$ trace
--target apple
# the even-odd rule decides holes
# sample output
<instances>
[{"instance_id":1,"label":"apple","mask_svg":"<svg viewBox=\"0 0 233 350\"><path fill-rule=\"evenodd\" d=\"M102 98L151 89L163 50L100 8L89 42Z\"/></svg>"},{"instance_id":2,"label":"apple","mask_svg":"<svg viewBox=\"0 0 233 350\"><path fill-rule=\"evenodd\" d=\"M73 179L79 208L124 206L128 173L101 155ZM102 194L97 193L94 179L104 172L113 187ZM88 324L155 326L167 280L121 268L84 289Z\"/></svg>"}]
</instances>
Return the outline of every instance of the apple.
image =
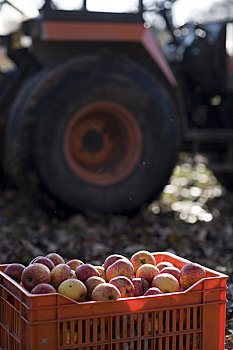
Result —
<instances>
[{"instance_id":1,"label":"apple","mask_svg":"<svg viewBox=\"0 0 233 350\"><path fill-rule=\"evenodd\" d=\"M30 291L37 285L41 283L50 283L51 279L51 275L50 271L48 267L42 264L38 263L33 263L26 267L25 268L22 273L21 279L23 287L29 291Z\"/></svg>"},{"instance_id":2,"label":"apple","mask_svg":"<svg viewBox=\"0 0 233 350\"><path fill-rule=\"evenodd\" d=\"M59 264L54 267L51 272L51 284L56 290L62 282L70 277L70 273L71 269L70 268L67 264L63 263L61 264Z\"/></svg>"},{"instance_id":3,"label":"apple","mask_svg":"<svg viewBox=\"0 0 233 350\"><path fill-rule=\"evenodd\" d=\"M108 282L116 286L119 290L122 298L131 297L132 297L135 295L135 291L134 286L132 282L128 277L122 276L116 276Z\"/></svg>"},{"instance_id":4,"label":"apple","mask_svg":"<svg viewBox=\"0 0 233 350\"><path fill-rule=\"evenodd\" d=\"M95 267L99 273L100 277L104 279L106 281L107 281L106 274L106 270L105 272L104 266L95 266Z\"/></svg>"},{"instance_id":5,"label":"apple","mask_svg":"<svg viewBox=\"0 0 233 350\"><path fill-rule=\"evenodd\" d=\"M148 281L143 278L139 278L135 277L132 280L132 282L134 286L135 292L135 296L140 296L144 295L145 292L149 289L150 285Z\"/></svg>"},{"instance_id":6,"label":"apple","mask_svg":"<svg viewBox=\"0 0 233 350\"><path fill-rule=\"evenodd\" d=\"M37 285L31 290L32 295L33 294L45 294L56 293L56 291L52 285L47 283L41 283Z\"/></svg>"},{"instance_id":7,"label":"apple","mask_svg":"<svg viewBox=\"0 0 233 350\"><path fill-rule=\"evenodd\" d=\"M105 259L105 260L103 265L105 270L111 265L115 262L120 259L125 259L125 257L121 255L117 254L113 254L109 256Z\"/></svg>"},{"instance_id":8,"label":"apple","mask_svg":"<svg viewBox=\"0 0 233 350\"><path fill-rule=\"evenodd\" d=\"M165 267L159 272L162 273L169 273L173 275L173 276L177 278L178 282L180 282L180 273L181 273L180 269L177 268L173 266L171 267Z\"/></svg>"},{"instance_id":9,"label":"apple","mask_svg":"<svg viewBox=\"0 0 233 350\"><path fill-rule=\"evenodd\" d=\"M66 332L65 331L66 336L63 337L63 331L61 326L60 331L60 344L71 344L72 340L71 336L71 332L70 328L67 327ZM74 335L74 343L77 344L78 342L78 332L79 331L75 330ZM64 338L64 342L63 340Z\"/></svg>"},{"instance_id":10,"label":"apple","mask_svg":"<svg viewBox=\"0 0 233 350\"><path fill-rule=\"evenodd\" d=\"M99 274L98 270L92 265L87 263L85 264L83 264L77 267L75 271L76 277L83 282L84 282L90 277L94 276L98 276L99 278Z\"/></svg>"},{"instance_id":11,"label":"apple","mask_svg":"<svg viewBox=\"0 0 233 350\"><path fill-rule=\"evenodd\" d=\"M179 291L180 287L179 283L176 277L169 273L161 273L156 276L153 279L150 286L159 288L162 292L166 293L170 293Z\"/></svg>"},{"instance_id":12,"label":"apple","mask_svg":"<svg viewBox=\"0 0 233 350\"><path fill-rule=\"evenodd\" d=\"M85 282L85 284L87 288L87 296L90 301L91 297L92 292L96 286L102 283L105 283L105 280L102 278L98 276L92 276L88 278Z\"/></svg>"},{"instance_id":13,"label":"apple","mask_svg":"<svg viewBox=\"0 0 233 350\"><path fill-rule=\"evenodd\" d=\"M17 282L20 283L22 274L23 270L24 272L25 266L23 264L17 263L11 263L5 268L4 273L13 279Z\"/></svg>"},{"instance_id":14,"label":"apple","mask_svg":"<svg viewBox=\"0 0 233 350\"><path fill-rule=\"evenodd\" d=\"M53 262L55 266L59 264L61 264L65 263L64 259L58 254L53 252L51 253L50 253L47 255L45 256L48 258Z\"/></svg>"},{"instance_id":15,"label":"apple","mask_svg":"<svg viewBox=\"0 0 233 350\"><path fill-rule=\"evenodd\" d=\"M46 257L41 256L37 256L39 257L34 258L30 264L33 263L39 263L43 264L48 267L50 271L54 268L55 265L54 264L52 260Z\"/></svg>"},{"instance_id":16,"label":"apple","mask_svg":"<svg viewBox=\"0 0 233 350\"><path fill-rule=\"evenodd\" d=\"M133 264L135 273L136 273L137 269L141 266L145 264L149 264L156 265L156 261L153 255L149 252L145 250L141 250L133 254L131 258L130 259L131 263Z\"/></svg>"},{"instance_id":17,"label":"apple","mask_svg":"<svg viewBox=\"0 0 233 350\"><path fill-rule=\"evenodd\" d=\"M180 282L183 287L187 289L189 287L201 279L206 277L206 272L204 268L200 265L196 263L186 263L181 269L180 278Z\"/></svg>"},{"instance_id":18,"label":"apple","mask_svg":"<svg viewBox=\"0 0 233 350\"><path fill-rule=\"evenodd\" d=\"M71 259L73 260L69 260L66 264L69 266L70 266L71 269L75 271L77 267L84 264L81 260L77 259Z\"/></svg>"},{"instance_id":19,"label":"apple","mask_svg":"<svg viewBox=\"0 0 233 350\"><path fill-rule=\"evenodd\" d=\"M168 267L173 267L173 264L172 263L167 261L162 261L164 262L161 262L157 264L156 265L157 268L161 271L163 268Z\"/></svg>"},{"instance_id":20,"label":"apple","mask_svg":"<svg viewBox=\"0 0 233 350\"><path fill-rule=\"evenodd\" d=\"M34 263L35 260L40 257L40 258L45 256L37 256L35 257L34 257L30 263L30 264Z\"/></svg>"},{"instance_id":21,"label":"apple","mask_svg":"<svg viewBox=\"0 0 233 350\"><path fill-rule=\"evenodd\" d=\"M155 287L152 287L148 289L144 294L144 296L153 295L159 294L163 294L163 293L159 288Z\"/></svg>"},{"instance_id":22,"label":"apple","mask_svg":"<svg viewBox=\"0 0 233 350\"><path fill-rule=\"evenodd\" d=\"M77 279L77 277L74 270L71 269L70 271L69 278L73 278Z\"/></svg>"},{"instance_id":23,"label":"apple","mask_svg":"<svg viewBox=\"0 0 233 350\"><path fill-rule=\"evenodd\" d=\"M156 275L158 275L160 271L159 270L155 265L149 264L143 264L137 269L136 273L136 277L139 278L143 278L149 282L150 283Z\"/></svg>"},{"instance_id":24,"label":"apple","mask_svg":"<svg viewBox=\"0 0 233 350\"><path fill-rule=\"evenodd\" d=\"M91 298L93 301L97 301L114 300L121 298L121 294L117 287L110 283L106 282L98 285L95 287L92 293Z\"/></svg>"},{"instance_id":25,"label":"apple","mask_svg":"<svg viewBox=\"0 0 233 350\"><path fill-rule=\"evenodd\" d=\"M76 301L82 301L86 298L87 294L87 289L84 283L81 281L77 279L68 279L64 281L59 285L58 292L65 296L70 298Z\"/></svg>"},{"instance_id":26,"label":"apple","mask_svg":"<svg viewBox=\"0 0 233 350\"><path fill-rule=\"evenodd\" d=\"M134 268L132 264L128 259L124 258L125 259L120 259L116 261L112 264L106 269L106 275L107 281L109 281L113 278L119 276L124 276L130 278L128 279L132 279L134 276Z\"/></svg>"}]
</instances>

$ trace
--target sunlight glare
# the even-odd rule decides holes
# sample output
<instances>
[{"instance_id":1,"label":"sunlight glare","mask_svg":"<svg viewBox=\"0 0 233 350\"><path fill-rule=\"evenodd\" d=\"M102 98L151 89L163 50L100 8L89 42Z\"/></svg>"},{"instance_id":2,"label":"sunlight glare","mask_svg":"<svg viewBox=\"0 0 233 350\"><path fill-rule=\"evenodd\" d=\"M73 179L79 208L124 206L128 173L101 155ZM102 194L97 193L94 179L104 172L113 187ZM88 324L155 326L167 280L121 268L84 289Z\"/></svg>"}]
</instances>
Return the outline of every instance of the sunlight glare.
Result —
<instances>
[{"instance_id":1,"label":"sunlight glare","mask_svg":"<svg viewBox=\"0 0 233 350\"><path fill-rule=\"evenodd\" d=\"M137 11L138 1L139 0L120 0L116 1L102 0L97 0L99 1L93 0L87 0L87 9L90 11L94 11L113 12L129 12L127 11L133 12Z\"/></svg>"},{"instance_id":2,"label":"sunlight glare","mask_svg":"<svg viewBox=\"0 0 233 350\"><path fill-rule=\"evenodd\" d=\"M198 187L191 187L190 190L190 195L193 197L199 197L200 196L202 192L200 188Z\"/></svg>"}]
</instances>

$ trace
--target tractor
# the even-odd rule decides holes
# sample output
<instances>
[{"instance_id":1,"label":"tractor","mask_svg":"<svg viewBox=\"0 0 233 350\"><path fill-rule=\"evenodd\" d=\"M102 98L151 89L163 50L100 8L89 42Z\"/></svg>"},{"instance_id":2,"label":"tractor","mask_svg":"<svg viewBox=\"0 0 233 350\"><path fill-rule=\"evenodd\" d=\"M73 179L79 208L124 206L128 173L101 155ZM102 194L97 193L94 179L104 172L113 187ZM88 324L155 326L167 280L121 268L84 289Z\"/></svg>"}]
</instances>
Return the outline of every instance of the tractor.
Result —
<instances>
[{"instance_id":1,"label":"tractor","mask_svg":"<svg viewBox=\"0 0 233 350\"><path fill-rule=\"evenodd\" d=\"M11 8L23 18L19 23L3 33L0 38L0 45L5 56L10 63L8 68L0 71L0 93L1 173L3 178L7 178L26 195L54 212L61 208L67 212L132 214L145 207L159 196L169 179L178 160L179 152L183 150L205 154L208 159L208 165L225 186L232 188L231 176L233 171L233 131L232 96L233 52L227 49L226 42L233 31L231 21L222 21L202 23L188 22L179 27L175 26L172 16L175 1L134 1L134 6L128 12L98 11L90 9L89 0L84 0L78 8L68 9L60 8L53 0L46 0L34 16L25 16L23 10L10 1L1 1L1 13L5 7ZM148 19L154 12L161 20L158 26L151 25Z\"/></svg>"}]
</instances>

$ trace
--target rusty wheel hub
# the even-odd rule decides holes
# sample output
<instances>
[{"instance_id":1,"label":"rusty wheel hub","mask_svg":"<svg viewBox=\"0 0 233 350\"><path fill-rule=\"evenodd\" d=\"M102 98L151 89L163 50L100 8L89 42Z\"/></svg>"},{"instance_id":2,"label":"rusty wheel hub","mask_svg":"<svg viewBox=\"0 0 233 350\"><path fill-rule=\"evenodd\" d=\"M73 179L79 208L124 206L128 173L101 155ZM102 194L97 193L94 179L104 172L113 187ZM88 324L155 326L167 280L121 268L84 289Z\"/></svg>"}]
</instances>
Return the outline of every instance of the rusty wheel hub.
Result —
<instances>
[{"instance_id":1,"label":"rusty wheel hub","mask_svg":"<svg viewBox=\"0 0 233 350\"><path fill-rule=\"evenodd\" d=\"M96 185L107 185L116 183L123 179L131 173L140 159L142 148L142 134L138 123L132 114L123 107L114 103L105 101L101 101L85 106L73 115L69 122L65 131L64 140L64 151L68 164L75 173L86 182Z\"/></svg>"}]
</instances>

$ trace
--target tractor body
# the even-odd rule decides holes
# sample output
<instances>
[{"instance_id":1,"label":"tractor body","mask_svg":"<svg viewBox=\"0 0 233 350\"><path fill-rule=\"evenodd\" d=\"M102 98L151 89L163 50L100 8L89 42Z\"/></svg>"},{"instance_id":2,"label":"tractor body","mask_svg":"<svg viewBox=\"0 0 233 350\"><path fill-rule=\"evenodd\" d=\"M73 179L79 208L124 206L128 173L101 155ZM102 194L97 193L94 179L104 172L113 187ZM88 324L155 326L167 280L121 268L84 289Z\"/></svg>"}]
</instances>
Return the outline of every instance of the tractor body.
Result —
<instances>
[{"instance_id":1,"label":"tractor body","mask_svg":"<svg viewBox=\"0 0 233 350\"><path fill-rule=\"evenodd\" d=\"M158 30L148 25L144 14L153 10L139 0L136 10L131 13L113 13L88 11L86 0L78 11L57 9L51 1L46 1L36 17L24 20L17 29L1 37L1 46L13 64L12 68L0 73L0 106L1 158L2 170L21 189L44 203L54 211L61 205L70 210L92 211L104 213L130 213L139 210L159 195L166 184L178 159L178 153L182 150L203 153L208 157L209 165L226 187L231 187L230 179L233 169L233 139L232 92L233 56L226 44L233 27L229 21L213 22L204 24L188 23L179 28L174 27L171 20L172 3L157 7L157 11L166 24L166 41L159 42Z\"/></svg>"}]
</instances>

